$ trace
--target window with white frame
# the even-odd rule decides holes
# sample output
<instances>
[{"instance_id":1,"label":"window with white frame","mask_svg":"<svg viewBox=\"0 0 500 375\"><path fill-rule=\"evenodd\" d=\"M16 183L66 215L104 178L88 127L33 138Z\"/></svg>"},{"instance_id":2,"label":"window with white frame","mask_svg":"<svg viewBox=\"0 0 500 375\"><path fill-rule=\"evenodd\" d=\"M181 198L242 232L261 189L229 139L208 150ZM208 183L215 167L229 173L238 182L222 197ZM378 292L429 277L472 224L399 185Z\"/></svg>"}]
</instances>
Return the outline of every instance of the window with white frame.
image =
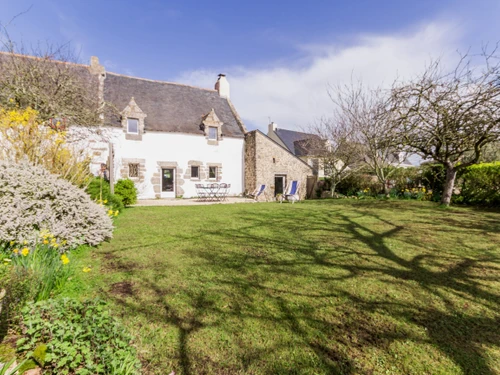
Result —
<instances>
[{"instance_id":1,"label":"window with white frame","mask_svg":"<svg viewBox=\"0 0 500 375\"><path fill-rule=\"evenodd\" d=\"M209 127L208 135L208 139L211 140L217 140L218 138L218 128L216 127Z\"/></svg>"},{"instance_id":2,"label":"window with white frame","mask_svg":"<svg viewBox=\"0 0 500 375\"><path fill-rule=\"evenodd\" d=\"M127 133L138 134L139 132L139 119L129 118L127 120Z\"/></svg>"},{"instance_id":3,"label":"window with white frame","mask_svg":"<svg viewBox=\"0 0 500 375\"><path fill-rule=\"evenodd\" d=\"M215 166L209 166L209 179L217 179L217 167Z\"/></svg>"},{"instance_id":4,"label":"window with white frame","mask_svg":"<svg viewBox=\"0 0 500 375\"><path fill-rule=\"evenodd\" d=\"M199 179L199 166L191 166L191 178L194 179Z\"/></svg>"}]
</instances>

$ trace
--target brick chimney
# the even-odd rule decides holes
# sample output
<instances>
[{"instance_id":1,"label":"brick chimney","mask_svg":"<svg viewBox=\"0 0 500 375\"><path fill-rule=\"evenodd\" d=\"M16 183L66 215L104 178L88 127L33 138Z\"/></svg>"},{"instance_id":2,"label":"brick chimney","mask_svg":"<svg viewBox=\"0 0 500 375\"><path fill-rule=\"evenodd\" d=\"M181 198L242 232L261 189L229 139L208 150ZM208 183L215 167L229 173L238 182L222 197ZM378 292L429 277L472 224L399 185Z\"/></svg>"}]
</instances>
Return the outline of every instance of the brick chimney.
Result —
<instances>
[{"instance_id":1,"label":"brick chimney","mask_svg":"<svg viewBox=\"0 0 500 375\"><path fill-rule=\"evenodd\" d=\"M230 99L230 87L228 82L226 78L226 75L221 73L217 76L219 77L215 85L215 90L217 90L221 98L222 97Z\"/></svg>"}]
</instances>

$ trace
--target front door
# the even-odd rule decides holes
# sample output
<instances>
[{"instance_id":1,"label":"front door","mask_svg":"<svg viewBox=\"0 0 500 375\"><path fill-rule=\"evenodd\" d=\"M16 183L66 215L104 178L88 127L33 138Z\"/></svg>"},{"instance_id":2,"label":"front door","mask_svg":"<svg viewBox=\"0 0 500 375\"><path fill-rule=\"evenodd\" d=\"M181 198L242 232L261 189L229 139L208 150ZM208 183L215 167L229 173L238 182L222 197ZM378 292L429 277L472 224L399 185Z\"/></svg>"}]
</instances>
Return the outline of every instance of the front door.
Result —
<instances>
[{"instance_id":1,"label":"front door","mask_svg":"<svg viewBox=\"0 0 500 375\"><path fill-rule=\"evenodd\" d=\"M275 175L275 180L274 187L275 185L274 194L275 198L278 194L282 194L284 193L285 185L285 180L286 176L282 175Z\"/></svg>"},{"instance_id":2,"label":"front door","mask_svg":"<svg viewBox=\"0 0 500 375\"><path fill-rule=\"evenodd\" d=\"M175 169L173 168L164 168L166 169L162 169L161 192L161 197L164 198L175 198Z\"/></svg>"}]
</instances>

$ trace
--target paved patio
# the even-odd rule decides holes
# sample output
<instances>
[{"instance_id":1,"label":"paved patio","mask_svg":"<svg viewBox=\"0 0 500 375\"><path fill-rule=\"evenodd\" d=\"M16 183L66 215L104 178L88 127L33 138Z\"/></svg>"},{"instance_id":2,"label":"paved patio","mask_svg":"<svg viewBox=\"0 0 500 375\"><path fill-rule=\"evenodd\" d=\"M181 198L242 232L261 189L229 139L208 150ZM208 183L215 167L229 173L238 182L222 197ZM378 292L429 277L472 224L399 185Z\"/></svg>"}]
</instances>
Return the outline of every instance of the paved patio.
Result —
<instances>
[{"instance_id":1,"label":"paved patio","mask_svg":"<svg viewBox=\"0 0 500 375\"><path fill-rule=\"evenodd\" d=\"M133 206L174 206L197 205L204 205L223 204L246 203L256 203L253 199L241 197L229 197L223 201L201 201L196 198L184 199L173 199L175 198L167 199L150 199L140 200Z\"/></svg>"}]
</instances>

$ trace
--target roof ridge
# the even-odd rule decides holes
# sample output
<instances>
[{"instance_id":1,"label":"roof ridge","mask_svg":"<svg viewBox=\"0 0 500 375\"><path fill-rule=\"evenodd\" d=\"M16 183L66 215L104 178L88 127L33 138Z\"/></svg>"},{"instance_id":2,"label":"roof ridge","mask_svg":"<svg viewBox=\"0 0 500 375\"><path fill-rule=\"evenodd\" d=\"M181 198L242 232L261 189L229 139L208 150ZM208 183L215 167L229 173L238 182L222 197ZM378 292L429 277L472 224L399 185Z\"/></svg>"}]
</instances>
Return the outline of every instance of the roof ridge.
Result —
<instances>
[{"instance_id":1,"label":"roof ridge","mask_svg":"<svg viewBox=\"0 0 500 375\"><path fill-rule=\"evenodd\" d=\"M89 65L78 63L68 61L64 61L53 59L48 56L44 57L35 56L26 54L17 53L6 51L0 51L0 54L7 55L15 56L17 57L33 59L34 60L47 61L55 63L70 65L78 66L88 68L91 66Z\"/></svg>"},{"instance_id":2,"label":"roof ridge","mask_svg":"<svg viewBox=\"0 0 500 375\"><path fill-rule=\"evenodd\" d=\"M217 92L217 90L213 89L204 88L180 83L165 81L151 79L127 75L111 72L107 72L105 73L121 77L134 79L157 83L174 85L198 89L213 92Z\"/></svg>"}]
</instances>

